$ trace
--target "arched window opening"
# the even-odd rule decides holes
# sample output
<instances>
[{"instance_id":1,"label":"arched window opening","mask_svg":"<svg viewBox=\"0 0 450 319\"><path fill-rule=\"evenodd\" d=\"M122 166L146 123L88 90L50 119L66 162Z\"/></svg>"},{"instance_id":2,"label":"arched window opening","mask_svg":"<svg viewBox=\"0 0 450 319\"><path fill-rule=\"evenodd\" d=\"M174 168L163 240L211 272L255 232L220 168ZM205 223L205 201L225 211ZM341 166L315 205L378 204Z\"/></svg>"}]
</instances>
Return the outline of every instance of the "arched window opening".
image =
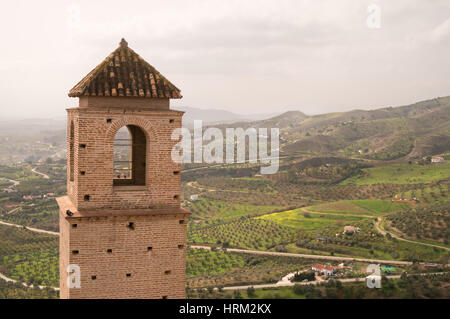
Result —
<instances>
[{"instance_id":1,"label":"arched window opening","mask_svg":"<svg viewBox=\"0 0 450 319\"><path fill-rule=\"evenodd\" d=\"M72 183L74 180L74 124L72 120L70 125L69 140L69 163L70 167L69 172L69 179Z\"/></svg>"},{"instance_id":2,"label":"arched window opening","mask_svg":"<svg viewBox=\"0 0 450 319\"><path fill-rule=\"evenodd\" d=\"M117 133L114 140L114 164L113 168L114 180L114 185L120 186L133 185L145 185L146 181L146 152L147 142L145 133L138 127L134 125L129 125L121 128Z\"/></svg>"}]
</instances>

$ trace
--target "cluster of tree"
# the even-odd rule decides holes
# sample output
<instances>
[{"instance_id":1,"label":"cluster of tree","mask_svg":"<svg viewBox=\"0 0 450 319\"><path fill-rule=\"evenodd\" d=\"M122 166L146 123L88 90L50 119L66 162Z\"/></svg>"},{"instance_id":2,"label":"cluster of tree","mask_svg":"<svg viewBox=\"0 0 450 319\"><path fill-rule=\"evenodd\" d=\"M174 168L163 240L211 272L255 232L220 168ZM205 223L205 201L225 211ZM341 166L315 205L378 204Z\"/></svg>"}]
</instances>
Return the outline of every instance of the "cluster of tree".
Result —
<instances>
[{"instance_id":1,"label":"cluster of tree","mask_svg":"<svg viewBox=\"0 0 450 319\"><path fill-rule=\"evenodd\" d=\"M362 168L371 167L366 164L357 162L353 160L348 160L344 159L340 160L335 160L338 158L316 158L299 163L303 165L294 165L288 168L289 182L296 184L336 184L352 176L355 176L363 173ZM304 176L319 179L312 181L310 179L304 178ZM307 162L308 166L305 162Z\"/></svg>"},{"instance_id":2,"label":"cluster of tree","mask_svg":"<svg viewBox=\"0 0 450 319\"><path fill-rule=\"evenodd\" d=\"M232 178L240 177L248 177L253 176L260 173L260 166L250 165L241 165L244 167L212 167L208 169L203 169L188 171L183 172L182 179L183 182L195 181L201 178L234 177Z\"/></svg>"},{"instance_id":3,"label":"cluster of tree","mask_svg":"<svg viewBox=\"0 0 450 319\"><path fill-rule=\"evenodd\" d=\"M0 279L0 299L55 299L59 298L58 292L51 289L27 288L23 286L21 283L17 283L7 282Z\"/></svg>"},{"instance_id":4,"label":"cluster of tree","mask_svg":"<svg viewBox=\"0 0 450 319\"><path fill-rule=\"evenodd\" d=\"M430 239L441 241L449 245L450 231L450 201L445 203L426 206L419 206L414 209L407 210L390 215L388 217L394 227L411 237Z\"/></svg>"},{"instance_id":5,"label":"cluster of tree","mask_svg":"<svg viewBox=\"0 0 450 319\"><path fill-rule=\"evenodd\" d=\"M409 154L413 150L414 146L414 137L403 137L405 138L400 138L386 148L378 152L373 153L367 156L369 158L379 160L392 160L400 158Z\"/></svg>"},{"instance_id":6,"label":"cluster of tree","mask_svg":"<svg viewBox=\"0 0 450 319\"><path fill-rule=\"evenodd\" d=\"M294 282L301 282L306 280L309 281L314 281L315 279L315 273L313 272L299 272L295 274L291 281Z\"/></svg>"},{"instance_id":7,"label":"cluster of tree","mask_svg":"<svg viewBox=\"0 0 450 319\"><path fill-rule=\"evenodd\" d=\"M421 187L420 184L416 185L412 184L402 184L396 185L392 184L356 185L324 184L310 183L312 184L302 184L292 183L285 181L274 182L270 184L264 184L264 187L256 191L250 191L254 187L250 185L259 181L251 180L240 180L239 182L230 178L210 178L201 180L200 186L208 186L205 187L218 190L214 192L203 192L202 197L210 199L236 203L245 203L255 205L294 206L303 206L310 205L315 201L327 201L364 199L377 198L393 198L396 194L408 192ZM199 189L185 186L183 190L185 194L199 194Z\"/></svg>"},{"instance_id":8,"label":"cluster of tree","mask_svg":"<svg viewBox=\"0 0 450 319\"><path fill-rule=\"evenodd\" d=\"M332 280L324 284L316 285L295 285L293 288L294 293L300 296L304 296L309 299L321 298L340 299L347 299L352 298L356 299L369 298L375 298L379 299L390 298L413 298L417 299L422 298L429 299L440 298L448 298L450 295L450 289L448 285L450 278L450 274L422 275L412 275L408 276L404 272L399 280L389 279L383 276L381 283L381 289L368 289L365 282L358 283L344 284L337 280Z\"/></svg>"},{"instance_id":9,"label":"cluster of tree","mask_svg":"<svg viewBox=\"0 0 450 319\"><path fill-rule=\"evenodd\" d=\"M281 244L286 244L292 241L293 231L289 228L267 220L255 219L246 217L242 217L236 220L219 224L215 224L206 226L199 226L193 225L188 228L188 240L191 242L220 244L224 246L230 246L251 249L269 249Z\"/></svg>"},{"instance_id":10,"label":"cluster of tree","mask_svg":"<svg viewBox=\"0 0 450 319\"><path fill-rule=\"evenodd\" d=\"M33 205L23 205L20 209L16 211L12 214L5 214L2 216L2 220L16 224L34 227L52 231L58 231L59 228L58 213L59 212L56 201L53 199L45 200L47 199L33 199Z\"/></svg>"},{"instance_id":11,"label":"cluster of tree","mask_svg":"<svg viewBox=\"0 0 450 319\"><path fill-rule=\"evenodd\" d=\"M3 256L10 255L25 251L38 251L44 249L50 249L58 247L58 240L57 236L36 233L28 230L0 225L0 242L2 243L0 246L0 260Z\"/></svg>"}]
</instances>

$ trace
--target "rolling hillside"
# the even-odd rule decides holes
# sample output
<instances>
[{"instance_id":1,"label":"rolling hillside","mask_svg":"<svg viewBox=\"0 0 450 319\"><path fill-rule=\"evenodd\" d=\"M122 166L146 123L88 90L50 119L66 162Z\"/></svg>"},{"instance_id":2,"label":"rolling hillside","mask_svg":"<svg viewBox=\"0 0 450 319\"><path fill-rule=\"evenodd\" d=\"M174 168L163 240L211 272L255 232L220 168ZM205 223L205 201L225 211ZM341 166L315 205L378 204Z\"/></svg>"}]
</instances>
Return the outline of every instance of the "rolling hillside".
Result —
<instances>
[{"instance_id":1,"label":"rolling hillside","mask_svg":"<svg viewBox=\"0 0 450 319\"><path fill-rule=\"evenodd\" d=\"M426 156L444 153L450 151L450 97L443 97L416 103L412 105L397 107L390 107L368 111L362 110L308 116L298 111L290 111L269 119L261 121L235 123L226 127L280 127L281 153L285 155L300 154L320 156L341 156L354 158L378 160L416 159Z\"/></svg>"}]
</instances>

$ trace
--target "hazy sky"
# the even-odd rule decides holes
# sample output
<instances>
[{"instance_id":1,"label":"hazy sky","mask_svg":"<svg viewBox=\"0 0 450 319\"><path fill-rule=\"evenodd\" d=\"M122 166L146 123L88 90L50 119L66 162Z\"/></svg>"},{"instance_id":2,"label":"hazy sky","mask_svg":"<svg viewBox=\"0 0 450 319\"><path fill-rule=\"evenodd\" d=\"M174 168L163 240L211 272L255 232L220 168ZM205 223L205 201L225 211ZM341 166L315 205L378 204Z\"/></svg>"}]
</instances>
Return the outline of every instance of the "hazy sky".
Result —
<instances>
[{"instance_id":1,"label":"hazy sky","mask_svg":"<svg viewBox=\"0 0 450 319\"><path fill-rule=\"evenodd\" d=\"M66 107L77 105L77 99L67 97L69 90L118 46L120 40L123 36L132 48L182 90L183 100L173 100L172 105L182 105L203 108L220 108L243 114L275 112L296 109L311 114L354 109L408 104L416 101L450 94L450 0L382 0L376 1L352 0L262 0L98 1L66 1L62 0L18 1L3 1L0 16L1 39L0 46L0 117L64 117ZM368 7L373 2L381 8L381 28L368 28Z\"/></svg>"}]
</instances>

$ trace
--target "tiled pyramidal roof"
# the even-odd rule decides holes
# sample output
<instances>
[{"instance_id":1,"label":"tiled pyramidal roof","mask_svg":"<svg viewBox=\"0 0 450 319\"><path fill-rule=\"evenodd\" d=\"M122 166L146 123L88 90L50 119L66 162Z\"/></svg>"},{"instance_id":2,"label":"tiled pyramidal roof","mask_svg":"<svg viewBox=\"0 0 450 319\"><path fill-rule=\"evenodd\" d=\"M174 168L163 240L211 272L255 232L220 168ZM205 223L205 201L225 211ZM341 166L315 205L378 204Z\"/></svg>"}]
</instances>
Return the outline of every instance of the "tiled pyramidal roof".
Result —
<instances>
[{"instance_id":1,"label":"tiled pyramidal roof","mask_svg":"<svg viewBox=\"0 0 450 319\"><path fill-rule=\"evenodd\" d=\"M136 53L128 47L128 43L122 38L119 47L113 52L100 64L79 82L75 87L71 89L68 95L71 97L94 96L105 96L157 98L182 98L181 91L163 76L152 66Z\"/></svg>"}]
</instances>

